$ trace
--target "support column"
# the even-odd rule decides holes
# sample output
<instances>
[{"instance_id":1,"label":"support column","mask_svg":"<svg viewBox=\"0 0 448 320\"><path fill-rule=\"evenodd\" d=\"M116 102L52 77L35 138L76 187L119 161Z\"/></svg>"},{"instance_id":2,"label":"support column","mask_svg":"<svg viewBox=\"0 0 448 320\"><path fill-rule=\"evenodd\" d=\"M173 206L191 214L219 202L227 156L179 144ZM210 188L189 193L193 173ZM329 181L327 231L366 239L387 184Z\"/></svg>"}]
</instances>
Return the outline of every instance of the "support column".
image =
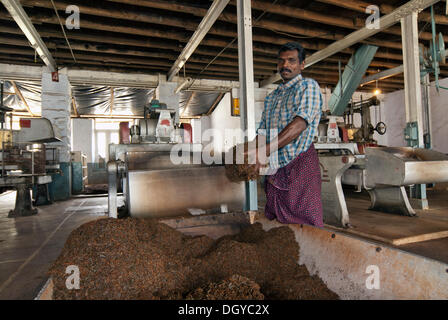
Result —
<instances>
[{"instance_id":1,"label":"support column","mask_svg":"<svg viewBox=\"0 0 448 320\"><path fill-rule=\"evenodd\" d=\"M62 174L58 174L52 175L52 180L51 188L54 196L54 200L66 200L70 198L71 192L71 169L70 165L71 139L71 121L70 117L71 107L71 89L67 75L63 73L59 73L59 81L53 81L51 72L47 67L43 67L42 74L42 93L41 97L42 113L42 117L49 119L53 126L56 136L60 138L62 142L52 143L48 145L59 147L59 158Z\"/></svg>"},{"instance_id":2,"label":"support column","mask_svg":"<svg viewBox=\"0 0 448 320\"><path fill-rule=\"evenodd\" d=\"M413 13L404 18L401 19L403 56L404 64L405 95L406 115L406 121L411 134L408 143L410 146L424 148L423 133L423 120L422 99L420 73L419 48L418 37L418 16L417 12L413 12Z\"/></svg>"},{"instance_id":3,"label":"support column","mask_svg":"<svg viewBox=\"0 0 448 320\"><path fill-rule=\"evenodd\" d=\"M156 89L155 95L155 99L159 100L161 103L165 103L169 109L173 109L176 110L176 115L174 121L175 125L179 123L179 105L180 93L176 94L175 91L178 86L178 82L167 82L165 76L164 78L161 74L159 78L159 83Z\"/></svg>"},{"instance_id":4,"label":"support column","mask_svg":"<svg viewBox=\"0 0 448 320\"><path fill-rule=\"evenodd\" d=\"M254 79L253 64L252 31L251 0L237 0L238 34L239 77L240 89L240 103L241 125L242 129L247 133L247 137L243 138L250 141L254 140L256 136L255 119ZM246 194L245 211L253 212L258 210L257 187L257 181L251 181L246 183Z\"/></svg>"},{"instance_id":5,"label":"support column","mask_svg":"<svg viewBox=\"0 0 448 320\"><path fill-rule=\"evenodd\" d=\"M405 95L406 118L405 139L410 147L425 148L423 136L424 132L423 125L423 115L419 55L418 30L418 13L415 11L401 20L403 57L404 65ZM416 207L424 209L428 209L428 202L426 196L426 185L419 185L413 188L410 201Z\"/></svg>"}]
</instances>

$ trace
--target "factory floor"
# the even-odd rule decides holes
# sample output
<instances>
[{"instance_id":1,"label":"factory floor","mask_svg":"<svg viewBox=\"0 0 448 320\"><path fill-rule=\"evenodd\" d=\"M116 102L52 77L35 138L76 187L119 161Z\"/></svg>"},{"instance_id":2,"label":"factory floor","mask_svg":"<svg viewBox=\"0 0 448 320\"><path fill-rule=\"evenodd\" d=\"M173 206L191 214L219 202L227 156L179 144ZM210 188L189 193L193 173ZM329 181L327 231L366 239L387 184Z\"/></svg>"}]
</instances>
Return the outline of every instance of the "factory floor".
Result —
<instances>
[{"instance_id":1,"label":"factory floor","mask_svg":"<svg viewBox=\"0 0 448 320\"><path fill-rule=\"evenodd\" d=\"M14 208L15 200L15 192L9 191L0 195L0 300L11 299L34 299L47 280L46 272L52 263L59 255L70 232L86 222L105 216L107 211L107 197L77 198L44 206L40 206L38 214L30 217L8 218L8 211Z\"/></svg>"},{"instance_id":2,"label":"factory floor","mask_svg":"<svg viewBox=\"0 0 448 320\"><path fill-rule=\"evenodd\" d=\"M15 192L7 192L0 195L0 300L7 299L34 299L47 280L46 272L61 251L67 238L72 230L85 223L106 216L107 206L107 196L74 198L70 200L39 207L39 213L34 216L11 219L7 217L9 210L14 207L15 199ZM448 231L448 192L436 192L428 191L430 210L417 210L419 217L406 217L376 212L368 210L370 202L367 194L357 194L349 190L345 191L352 229L343 232L351 233L357 237L366 238L370 241L378 241L404 237L444 231ZM398 246L400 249L440 261L448 263L448 237L439 239L414 243ZM263 212L265 201L264 191L259 187L259 210Z\"/></svg>"}]
</instances>

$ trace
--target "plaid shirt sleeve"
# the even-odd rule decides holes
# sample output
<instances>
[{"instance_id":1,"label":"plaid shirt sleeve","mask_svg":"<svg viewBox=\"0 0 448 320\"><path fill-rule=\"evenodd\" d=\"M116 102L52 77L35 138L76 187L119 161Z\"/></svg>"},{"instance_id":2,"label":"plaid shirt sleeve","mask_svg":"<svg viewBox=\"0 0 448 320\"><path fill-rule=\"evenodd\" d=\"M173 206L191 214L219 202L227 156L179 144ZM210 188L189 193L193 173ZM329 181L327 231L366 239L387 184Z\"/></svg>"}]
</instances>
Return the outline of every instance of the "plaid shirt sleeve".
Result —
<instances>
[{"instance_id":1,"label":"plaid shirt sleeve","mask_svg":"<svg viewBox=\"0 0 448 320\"><path fill-rule=\"evenodd\" d=\"M296 94L294 98L293 109L293 115L298 116L302 118L309 124L314 120L316 116L320 114L322 106L322 97L319 85L316 81L311 79L306 79L308 80L306 86L303 87L303 93L299 91Z\"/></svg>"}]
</instances>

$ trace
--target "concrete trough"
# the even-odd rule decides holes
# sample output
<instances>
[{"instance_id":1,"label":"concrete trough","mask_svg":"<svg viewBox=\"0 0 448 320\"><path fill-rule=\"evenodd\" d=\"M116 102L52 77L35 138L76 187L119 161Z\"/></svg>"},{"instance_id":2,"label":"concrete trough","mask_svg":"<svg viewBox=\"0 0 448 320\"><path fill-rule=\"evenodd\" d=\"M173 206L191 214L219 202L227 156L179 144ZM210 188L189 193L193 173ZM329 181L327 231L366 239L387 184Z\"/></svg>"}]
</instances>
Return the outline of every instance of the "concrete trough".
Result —
<instances>
[{"instance_id":1,"label":"concrete trough","mask_svg":"<svg viewBox=\"0 0 448 320\"><path fill-rule=\"evenodd\" d=\"M343 299L365 300L378 299L386 300L391 299L418 299L429 300L448 299L448 264L414 254L377 242L370 241L340 232L324 228L320 229L304 225L289 225L300 247L300 254L297 263L306 266L312 276L317 274L329 288ZM206 235L214 239L226 235L238 233L244 225L248 224L248 217L243 213L228 213L223 214L200 216L188 218L167 219L161 221L185 234L192 235ZM50 278L35 299L40 300L47 300L52 298L53 290L53 284ZM283 225L274 221L270 221L263 217L257 217L256 222L260 222L266 231Z\"/></svg>"}]
</instances>

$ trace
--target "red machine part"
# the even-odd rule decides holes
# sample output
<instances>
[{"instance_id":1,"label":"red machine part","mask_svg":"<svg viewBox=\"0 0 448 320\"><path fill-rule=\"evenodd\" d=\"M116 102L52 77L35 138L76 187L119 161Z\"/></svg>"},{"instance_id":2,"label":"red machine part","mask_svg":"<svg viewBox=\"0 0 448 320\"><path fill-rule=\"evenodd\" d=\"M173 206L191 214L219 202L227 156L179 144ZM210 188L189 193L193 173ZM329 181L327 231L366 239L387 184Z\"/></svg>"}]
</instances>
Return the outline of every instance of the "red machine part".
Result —
<instances>
[{"instance_id":1,"label":"red machine part","mask_svg":"<svg viewBox=\"0 0 448 320\"><path fill-rule=\"evenodd\" d=\"M184 123L183 125L184 133L184 143L192 143L192 128L191 124Z\"/></svg>"},{"instance_id":2,"label":"red machine part","mask_svg":"<svg viewBox=\"0 0 448 320\"><path fill-rule=\"evenodd\" d=\"M119 131L119 139L120 139L119 143L122 144L130 144L130 133L129 122L120 122Z\"/></svg>"},{"instance_id":3,"label":"red machine part","mask_svg":"<svg viewBox=\"0 0 448 320\"><path fill-rule=\"evenodd\" d=\"M19 122L21 128L31 128L31 120L29 119L20 119Z\"/></svg>"},{"instance_id":4,"label":"red machine part","mask_svg":"<svg viewBox=\"0 0 448 320\"><path fill-rule=\"evenodd\" d=\"M349 142L348 130L347 129L343 127L339 127L341 133L343 143L344 142Z\"/></svg>"},{"instance_id":5,"label":"red machine part","mask_svg":"<svg viewBox=\"0 0 448 320\"><path fill-rule=\"evenodd\" d=\"M359 153L361 154L365 154L365 148L370 147L378 147L378 144L372 143L357 143Z\"/></svg>"}]
</instances>

